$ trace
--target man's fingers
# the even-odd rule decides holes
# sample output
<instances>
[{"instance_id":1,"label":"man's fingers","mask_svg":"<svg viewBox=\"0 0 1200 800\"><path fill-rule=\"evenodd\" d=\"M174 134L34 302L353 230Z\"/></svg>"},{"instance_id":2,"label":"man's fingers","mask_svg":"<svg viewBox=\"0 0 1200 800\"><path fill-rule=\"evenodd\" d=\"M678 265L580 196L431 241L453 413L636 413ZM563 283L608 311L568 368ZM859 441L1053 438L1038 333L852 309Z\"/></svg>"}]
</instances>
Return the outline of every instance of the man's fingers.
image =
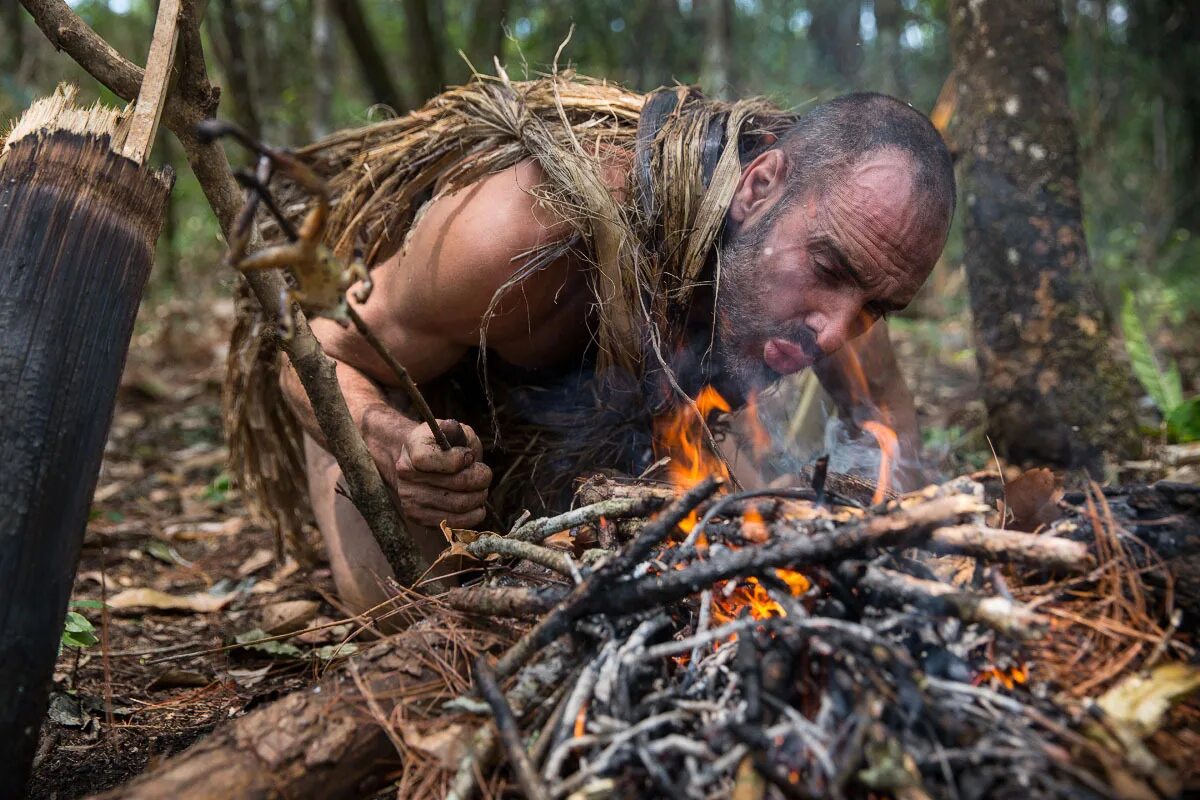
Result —
<instances>
[{"instance_id":1,"label":"man's fingers","mask_svg":"<svg viewBox=\"0 0 1200 800\"><path fill-rule=\"evenodd\" d=\"M458 513L467 513L483 507L487 497L487 491L467 492L453 492L446 490L428 489L421 489L414 492L406 499L404 492L399 495L403 506L406 501L416 506L441 512Z\"/></svg>"},{"instance_id":2,"label":"man's fingers","mask_svg":"<svg viewBox=\"0 0 1200 800\"><path fill-rule=\"evenodd\" d=\"M476 456L469 447L453 447L447 451L442 451L433 439L432 433L425 426L424 433L427 438L416 441L410 440L397 466L399 471L415 471L421 473L453 474L461 471L475 462Z\"/></svg>"},{"instance_id":3,"label":"man's fingers","mask_svg":"<svg viewBox=\"0 0 1200 800\"><path fill-rule=\"evenodd\" d=\"M470 425L453 420L439 420L439 425L447 437L452 446L459 447L465 447L473 452L476 460L481 460L483 456L483 449L481 441Z\"/></svg>"},{"instance_id":4,"label":"man's fingers","mask_svg":"<svg viewBox=\"0 0 1200 800\"><path fill-rule=\"evenodd\" d=\"M485 490L490 486L492 475L491 469L483 463L475 462L457 473L450 475L420 471L399 465L396 474L400 481L459 492L467 492Z\"/></svg>"},{"instance_id":5,"label":"man's fingers","mask_svg":"<svg viewBox=\"0 0 1200 800\"><path fill-rule=\"evenodd\" d=\"M444 521L452 528L474 529L482 523L486 515L486 509L480 508L466 513L456 514L423 507L415 507L411 509L404 508L404 515L411 523L428 527L437 527Z\"/></svg>"}]
</instances>

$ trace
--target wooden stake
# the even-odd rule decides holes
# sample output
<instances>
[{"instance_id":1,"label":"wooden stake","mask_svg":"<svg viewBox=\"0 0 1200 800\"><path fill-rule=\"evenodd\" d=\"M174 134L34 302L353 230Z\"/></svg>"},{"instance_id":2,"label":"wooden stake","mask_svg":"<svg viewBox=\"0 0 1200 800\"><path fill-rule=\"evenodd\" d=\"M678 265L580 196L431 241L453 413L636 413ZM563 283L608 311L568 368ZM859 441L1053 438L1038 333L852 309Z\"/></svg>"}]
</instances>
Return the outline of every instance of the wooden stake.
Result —
<instances>
[{"instance_id":1,"label":"wooden stake","mask_svg":"<svg viewBox=\"0 0 1200 800\"><path fill-rule=\"evenodd\" d=\"M128 135L120 152L140 165L145 165L151 151L163 110L175 56L182 5L180 0L160 0L155 27L142 83L133 112Z\"/></svg>"}]
</instances>

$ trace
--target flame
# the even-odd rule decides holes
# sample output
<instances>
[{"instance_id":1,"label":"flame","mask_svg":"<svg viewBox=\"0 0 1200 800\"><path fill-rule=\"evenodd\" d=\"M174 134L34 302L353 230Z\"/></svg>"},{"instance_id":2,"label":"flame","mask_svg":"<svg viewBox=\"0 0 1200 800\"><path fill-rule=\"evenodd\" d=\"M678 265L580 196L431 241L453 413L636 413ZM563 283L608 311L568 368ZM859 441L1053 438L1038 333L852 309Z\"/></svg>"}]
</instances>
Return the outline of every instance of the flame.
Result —
<instances>
[{"instance_id":1,"label":"flame","mask_svg":"<svg viewBox=\"0 0 1200 800\"><path fill-rule=\"evenodd\" d=\"M770 454L772 443L771 437L758 414L758 406L757 393L751 393L744 412L746 426L749 432L753 457L756 464L760 463Z\"/></svg>"},{"instance_id":2,"label":"flame","mask_svg":"<svg viewBox=\"0 0 1200 800\"><path fill-rule=\"evenodd\" d=\"M882 502L891 488L893 465L897 462L898 450L898 437L893 427L879 419L863 421L860 427L874 437L881 453L875 492L872 498L872 505ZM876 409L881 420L891 420L891 415L886 405L873 400L868 380L859 353L863 343L852 340L844 345L846 373L850 398L853 402L870 406ZM869 328L873 321L865 314L859 318L865 329Z\"/></svg>"},{"instance_id":3,"label":"flame","mask_svg":"<svg viewBox=\"0 0 1200 800\"><path fill-rule=\"evenodd\" d=\"M1029 678L1029 670L1026 664L1022 663L1013 666L1006 670L996 667L990 667L979 672L972 681L972 685L978 685L990 681L995 681L1003 685L1005 689L1011 690L1016 686L1026 683Z\"/></svg>"},{"instance_id":4,"label":"flame","mask_svg":"<svg viewBox=\"0 0 1200 800\"><path fill-rule=\"evenodd\" d=\"M712 386L705 386L696 399L696 407L684 406L673 414L655 422L655 456L669 456L668 478L680 491L689 489L709 475L716 475L728 480L729 476L724 462L706 446L702 422L715 412L731 412L730 404ZM786 612L757 579L752 577L740 583L728 596L715 591L711 607L712 618L717 625L735 620L743 609L748 609L754 619L763 620L777 616L786 616ZM770 531L760 510L752 506L743 513L742 531L744 537L748 542L763 543L769 539ZM756 454L769 450L770 436L759 422L752 398L748 411ZM808 590L810 583L803 575L792 570L778 569L774 572L786 585L791 595L797 597ZM679 527L689 533L698 521L694 511ZM676 658L679 665L685 664L687 659ZM699 546L706 546L702 536Z\"/></svg>"},{"instance_id":5,"label":"flame","mask_svg":"<svg viewBox=\"0 0 1200 800\"><path fill-rule=\"evenodd\" d=\"M695 409L687 405L679 407L671 416L656 419L654 427L655 452L658 457L669 456L668 479L674 485L685 492L713 473L728 481L729 474L722 460L708 448L704 440L704 424L713 412L731 412L730 405L713 386L705 386L695 400ZM699 518L694 510L679 526L685 533L690 532Z\"/></svg>"},{"instance_id":6,"label":"flame","mask_svg":"<svg viewBox=\"0 0 1200 800\"><path fill-rule=\"evenodd\" d=\"M894 429L881 422L869 420L862 423L861 427L875 438L881 452L877 481L876 486L872 499L872 504L878 504L884 500L891 486L892 466L896 459L898 451L898 438Z\"/></svg>"},{"instance_id":7,"label":"flame","mask_svg":"<svg viewBox=\"0 0 1200 800\"><path fill-rule=\"evenodd\" d=\"M586 732L586 723L588 707L586 700L577 713L573 728L573 734L575 738L582 737Z\"/></svg>"}]
</instances>

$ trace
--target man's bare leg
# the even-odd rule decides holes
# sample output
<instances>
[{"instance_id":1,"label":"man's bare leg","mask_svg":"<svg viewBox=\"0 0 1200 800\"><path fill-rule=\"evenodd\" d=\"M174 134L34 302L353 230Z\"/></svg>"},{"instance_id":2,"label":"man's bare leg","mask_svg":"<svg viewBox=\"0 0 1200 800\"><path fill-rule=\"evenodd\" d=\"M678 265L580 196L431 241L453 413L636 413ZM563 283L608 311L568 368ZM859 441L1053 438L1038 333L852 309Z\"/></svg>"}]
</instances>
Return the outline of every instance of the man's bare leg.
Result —
<instances>
[{"instance_id":1,"label":"man's bare leg","mask_svg":"<svg viewBox=\"0 0 1200 800\"><path fill-rule=\"evenodd\" d=\"M346 495L346 487L341 470L333 457L306 434L305 447L310 498L316 522L324 540L339 598L353 611L360 614L390 598L386 586L393 573L365 520ZM412 530L422 554L431 565L446 545L439 531L420 528Z\"/></svg>"}]
</instances>

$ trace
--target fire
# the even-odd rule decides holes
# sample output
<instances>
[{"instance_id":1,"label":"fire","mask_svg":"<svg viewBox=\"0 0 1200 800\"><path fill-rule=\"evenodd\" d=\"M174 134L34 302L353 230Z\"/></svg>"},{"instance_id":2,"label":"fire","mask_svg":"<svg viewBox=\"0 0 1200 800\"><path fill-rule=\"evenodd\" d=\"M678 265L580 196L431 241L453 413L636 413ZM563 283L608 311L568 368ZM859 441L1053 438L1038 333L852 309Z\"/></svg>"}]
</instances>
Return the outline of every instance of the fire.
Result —
<instances>
[{"instance_id":1,"label":"fire","mask_svg":"<svg viewBox=\"0 0 1200 800\"><path fill-rule=\"evenodd\" d=\"M870 420L862 423L862 428L874 437L880 449L880 456L879 471L875 490L871 502L875 504L882 502L890 489L892 473L892 465L895 461L898 453L898 438L894 429L878 421Z\"/></svg>"},{"instance_id":2,"label":"fire","mask_svg":"<svg viewBox=\"0 0 1200 800\"><path fill-rule=\"evenodd\" d=\"M1006 670L995 667L991 667L978 673L972 681L972 685L978 685L993 680L1000 683L1005 689L1012 690L1015 686L1027 683L1029 676L1029 670L1025 664L1017 664Z\"/></svg>"},{"instance_id":3,"label":"fire","mask_svg":"<svg viewBox=\"0 0 1200 800\"><path fill-rule=\"evenodd\" d=\"M696 409L686 405L668 417L655 422L656 455L671 457L668 469L669 480L682 491L691 488L709 475L717 475L727 480L729 476L725 464L705 443L702 422L715 412L731 412L730 404L712 386L706 386L696 399ZM754 619L764 620L776 616L786 616L785 610L756 578L752 577L739 584L728 596L715 591L711 608L712 618L718 625L731 621L747 608ZM761 511L752 506L743 513L742 534L747 541L758 544L766 542L771 534ZM794 570L778 569L774 573L787 587L791 596L798 597L809 589L809 580ZM757 408L748 408L748 417L752 420L755 453L766 452L770 444L769 433L758 423ZM680 526L686 533L695 526L698 516L694 512ZM703 547L705 543L702 539L698 544Z\"/></svg>"},{"instance_id":4,"label":"fire","mask_svg":"<svg viewBox=\"0 0 1200 800\"><path fill-rule=\"evenodd\" d=\"M757 393L752 393L749 398L744 413L746 425L749 431L753 457L756 464L761 463L763 459L767 457L771 450L772 440L770 435L759 416L758 409Z\"/></svg>"},{"instance_id":5,"label":"fire","mask_svg":"<svg viewBox=\"0 0 1200 800\"><path fill-rule=\"evenodd\" d=\"M875 492L872 499L873 504L882 502L891 488L892 480L892 471L898 457L898 438L894 428L880 420L866 420L859 426L875 438L881 454ZM876 409L882 419L891 419L887 406L873 400L868 380L854 340L844 345L846 371L851 399L856 403L869 405ZM865 315L861 321L868 328L872 321Z\"/></svg>"}]
</instances>

